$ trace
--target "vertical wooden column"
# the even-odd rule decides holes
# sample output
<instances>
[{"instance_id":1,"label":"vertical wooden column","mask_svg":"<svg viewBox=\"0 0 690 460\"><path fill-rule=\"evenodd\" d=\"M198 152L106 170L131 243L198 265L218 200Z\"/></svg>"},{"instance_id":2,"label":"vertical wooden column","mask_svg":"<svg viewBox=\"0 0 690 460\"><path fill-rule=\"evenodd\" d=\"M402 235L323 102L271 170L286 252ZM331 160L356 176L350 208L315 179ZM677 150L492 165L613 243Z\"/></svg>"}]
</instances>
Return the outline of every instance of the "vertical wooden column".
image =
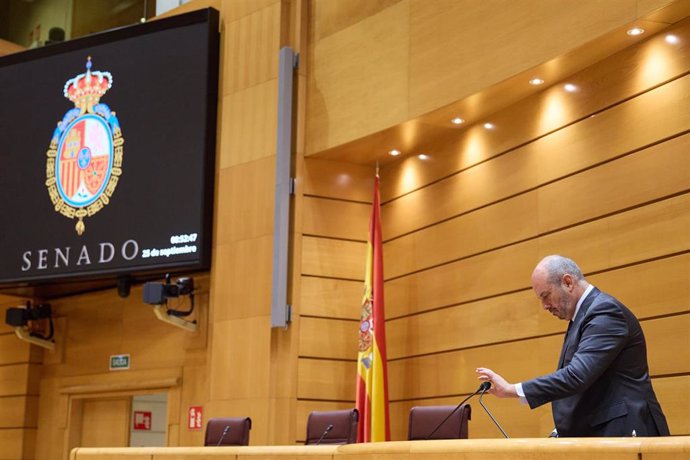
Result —
<instances>
[{"instance_id":1,"label":"vertical wooden column","mask_svg":"<svg viewBox=\"0 0 690 460\"><path fill-rule=\"evenodd\" d=\"M295 324L288 328L272 330L270 318L276 135L278 75L278 52L281 46L291 46L299 53L298 36L292 29L304 11L301 1L266 0L253 2L224 2L221 56L221 85L215 238L212 271L209 356L209 399L205 416L250 416L254 422L250 438L250 444L267 444L286 443L295 427L289 423L295 404L296 353L292 344ZM298 230L293 227L290 231L293 236Z\"/></svg>"}]
</instances>

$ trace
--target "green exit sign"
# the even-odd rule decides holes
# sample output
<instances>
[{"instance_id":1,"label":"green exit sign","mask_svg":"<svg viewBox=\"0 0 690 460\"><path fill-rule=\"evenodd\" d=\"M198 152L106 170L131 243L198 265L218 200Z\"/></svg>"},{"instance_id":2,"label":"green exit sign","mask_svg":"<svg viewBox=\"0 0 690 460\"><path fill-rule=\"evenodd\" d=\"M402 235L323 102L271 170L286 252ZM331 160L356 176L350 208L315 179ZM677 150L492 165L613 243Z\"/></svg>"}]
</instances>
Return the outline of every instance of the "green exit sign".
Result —
<instances>
[{"instance_id":1,"label":"green exit sign","mask_svg":"<svg viewBox=\"0 0 690 460\"><path fill-rule=\"evenodd\" d=\"M130 354L124 354L120 355L110 355L110 370L128 370L130 367Z\"/></svg>"}]
</instances>

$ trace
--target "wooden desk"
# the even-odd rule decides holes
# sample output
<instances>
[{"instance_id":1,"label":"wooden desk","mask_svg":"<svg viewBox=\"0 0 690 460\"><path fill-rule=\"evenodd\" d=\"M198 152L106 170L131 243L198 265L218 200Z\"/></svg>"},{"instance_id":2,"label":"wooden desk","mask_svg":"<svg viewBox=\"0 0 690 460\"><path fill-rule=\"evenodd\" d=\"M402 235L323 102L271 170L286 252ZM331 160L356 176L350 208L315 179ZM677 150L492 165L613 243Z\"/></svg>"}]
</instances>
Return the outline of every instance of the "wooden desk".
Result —
<instances>
[{"instance_id":1,"label":"wooden desk","mask_svg":"<svg viewBox=\"0 0 690 460\"><path fill-rule=\"evenodd\" d=\"M628 438L496 439L451 440L443 441L422 441L357 444L338 446L259 446L237 447L183 447L161 448L74 448L69 460L110 460L115 458L126 460L260 460L431 460L539 460L690 460L690 436L678 437L648 438Z\"/></svg>"}]
</instances>

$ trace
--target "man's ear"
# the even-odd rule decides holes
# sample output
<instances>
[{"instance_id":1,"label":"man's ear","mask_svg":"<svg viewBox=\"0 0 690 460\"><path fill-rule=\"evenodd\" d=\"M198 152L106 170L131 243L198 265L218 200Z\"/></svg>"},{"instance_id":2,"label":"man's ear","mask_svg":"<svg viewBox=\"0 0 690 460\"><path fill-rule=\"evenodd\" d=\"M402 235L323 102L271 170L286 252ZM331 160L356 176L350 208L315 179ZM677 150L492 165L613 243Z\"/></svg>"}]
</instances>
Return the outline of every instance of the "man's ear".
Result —
<instances>
[{"instance_id":1,"label":"man's ear","mask_svg":"<svg viewBox=\"0 0 690 460\"><path fill-rule=\"evenodd\" d=\"M564 289L571 293L573 289L575 284L572 275L566 273L562 278L561 283Z\"/></svg>"}]
</instances>

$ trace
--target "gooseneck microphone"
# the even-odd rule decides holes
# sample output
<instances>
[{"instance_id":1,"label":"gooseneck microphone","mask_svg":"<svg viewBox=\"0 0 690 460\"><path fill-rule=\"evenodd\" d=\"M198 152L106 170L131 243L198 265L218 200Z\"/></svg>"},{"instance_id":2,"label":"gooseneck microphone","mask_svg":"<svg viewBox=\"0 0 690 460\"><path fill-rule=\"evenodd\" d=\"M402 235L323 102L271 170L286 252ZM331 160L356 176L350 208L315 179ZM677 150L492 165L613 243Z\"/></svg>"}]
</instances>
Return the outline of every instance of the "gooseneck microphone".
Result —
<instances>
[{"instance_id":1,"label":"gooseneck microphone","mask_svg":"<svg viewBox=\"0 0 690 460\"><path fill-rule=\"evenodd\" d=\"M326 428L321 436L316 443L316 445L319 445L322 441L334 427L332 424L329 424Z\"/></svg>"},{"instance_id":2,"label":"gooseneck microphone","mask_svg":"<svg viewBox=\"0 0 690 460\"><path fill-rule=\"evenodd\" d=\"M481 392L479 399L480 404L489 416L498 429L499 429L504 436L504 437L508 439L509 437L488 409L484 404L482 400L484 393L491 387L491 383L487 381L481 385L488 384L485 390Z\"/></svg>"},{"instance_id":3,"label":"gooseneck microphone","mask_svg":"<svg viewBox=\"0 0 690 460\"><path fill-rule=\"evenodd\" d=\"M460 409L461 406L471 398L480 392L485 392L491 387L491 383L485 380L476 391L471 394L462 401L449 413L447 417L442 420L435 428L424 440L429 440L444 424L456 411Z\"/></svg>"},{"instance_id":4,"label":"gooseneck microphone","mask_svg":"<svg viewBox=\"0 0 690 460\"><path fill-rule=\"evenodd\" d=\"M221 436L216 446L221 446L222 443L224 439L229 431L231 427L228 425L226 426L225 426Z\"/></svg>"}]
</instances>

